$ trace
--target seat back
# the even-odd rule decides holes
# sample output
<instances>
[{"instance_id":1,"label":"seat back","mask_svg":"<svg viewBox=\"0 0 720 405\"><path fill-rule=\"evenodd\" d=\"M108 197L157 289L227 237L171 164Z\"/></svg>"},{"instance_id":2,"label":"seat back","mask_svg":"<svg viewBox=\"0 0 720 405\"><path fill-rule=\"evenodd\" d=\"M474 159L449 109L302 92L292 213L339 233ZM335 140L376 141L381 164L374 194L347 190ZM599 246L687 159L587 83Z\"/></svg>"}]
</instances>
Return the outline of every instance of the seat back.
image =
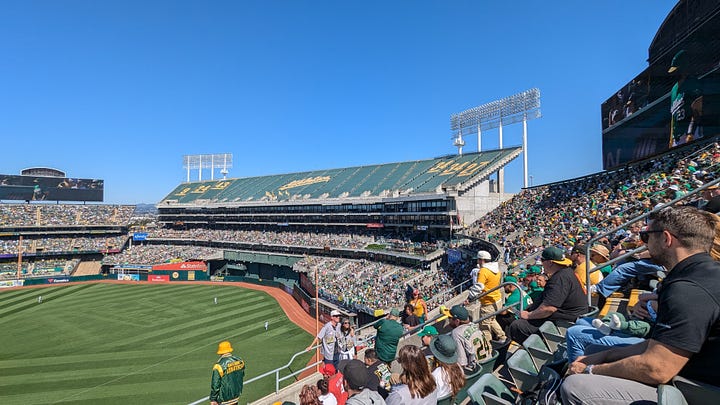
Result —
<instances>
[{"instance_id":1,"label":"seat back","mask_svg":"<svg viewBox=\"0 0 720 405\"><path fill-rule=\"evenodd\" d=\"M491 373L494 371L496 362L499 356L499 352L497 350L493 350L491 356L486 358L479 362L480 366L481 366L482 370L481 374L486 373Z\"/></svg>"},{"instance_id":2,"label":"seat back","mask_svg":"<svg viewBox=\"0 0 720 405\"><path fill-rule=\"evenodd\" d=\"M662 384L658 386L658 405L688 405L681 391L674 386Z\"/></svg>"},{"instance_id":3,"label":"seat back","mask_svg":"<svg viewBox=\"0 0 720 405\"><path fill-rule=\"evenodd\" d=\"M479 362L479 366L475 373L466 376L466 380L465 384L455 397L455 403L462 403L468 395L468 389L482 376L494 371L495 364L499 354L498 350L493 350L491 356L486 358Z\"/></svg>"},{"instance_id":4,"label":"seat back","mask_svg":"<svg viewBox=\"0 0 720 405\"><path fill-rule=\"evenodd\" d=\"M542 338L535 334L531 334L522 344L523 346L530 356L537 370L538 369L539 371L544 364L553 359L553 353L549 351L549 350Z\"/></svg>"},{"instance_id":5,"label":"seat back","mask_svg":"<svg viewBox=\"0 0 720 405\"><path fill-rule=\"evenodd\" d=\"M720 403L720 387L677 376L673 378L672 383L682 394L687 403L692 405L699 404L716 404Z\"/></svg>"},{"instance_id":6,"label":"seat back","mask_svg":"<svg viewBox=\"0 0 720 405\"><path fill-rule=\"evenodd\" d=\"M516 387L521 391L526 391L532 389L538 381L538 371L533 362L529 354L524 349L519 349L507 360L506 365Z\"/></svg>"},{"instance_id":7,"label":"seat back","mask_svg":"<svg viewBox=\"0 0 720 405\"><path fill-rule=\"evenodd\" d=\"M476 403L481 405L499 403L514 403L515 399L515 396L499 378L492 374L488 373L481 376L473 385L468 388L467 393L470 398ZM494 396L488 400L483 397L487 394ZM499 402L498 399L505 402Z\"/></svg>"},{"instance_id":8,"label":"seat back","mask_svg":"<svg viewBox=\"0 0 720 405\"><path fill-rule=\"evenodd\" d=\"M484 402L485 405L512 405L515 403L503 399L503 398L499 397L488 392L484 392L483 394L482 392L482 398Z\"/></svg>"},{"instance_id":9,"label":"seat back","mask_svg":"<svg viewBox=\"0 0 720 405\"><path fill-rule=\"evenodd\" d=\"M450 395L440 398L437 399L437 405L452 405L453 403L453 399L454 399L452 395Z\"/></svg>"},{"instance_id":10,"label":"seat back","mask_svg":"<svg viewBox=\"0 0 720 405\"><path fill-rule=\"evenodd\" d=\"M555 352L560 344L565 342L565 338L564 337L557 328L551 321L546 321L540 326L539 331L547 346L551 352Z\"/></svg>"}]
</instances>

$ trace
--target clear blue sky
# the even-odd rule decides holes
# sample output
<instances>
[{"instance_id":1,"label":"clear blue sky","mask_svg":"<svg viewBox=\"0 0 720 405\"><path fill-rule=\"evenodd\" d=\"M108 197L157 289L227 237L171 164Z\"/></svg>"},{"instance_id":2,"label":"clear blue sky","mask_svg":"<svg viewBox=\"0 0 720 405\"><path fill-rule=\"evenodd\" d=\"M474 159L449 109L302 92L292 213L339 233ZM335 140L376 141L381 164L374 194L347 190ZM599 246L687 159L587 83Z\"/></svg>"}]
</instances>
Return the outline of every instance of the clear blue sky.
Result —
<instances>
[{"instance_id":1,"label":"clear blue sky","mask_svg":"<svg viewBox=\"0 0 720 405\"><path fill-rule=\"evenodd\" d=\"M536 1L55 1L6 0L0 13L0 128L3 147L0 174L17 174L25 167L48 166L62 169L71 177L104 178L106 203L156 203L186 178L181 156L189 154L233 152L235 162L229 178L430 158L457 152L450 139L449 115L534 87L541 89L543 118L529 122L529 170L536 185L602 170L600 104L647 66L647 47L676 0ZM520 157L506 171L507 192L518 192L523 182ZM521 144L522 124L505 127L505 146ZM497 148L497 130L484 134L483 149ZM465 152L477 150L476 140L470 137Z\"/></svg>"}]
</instances>

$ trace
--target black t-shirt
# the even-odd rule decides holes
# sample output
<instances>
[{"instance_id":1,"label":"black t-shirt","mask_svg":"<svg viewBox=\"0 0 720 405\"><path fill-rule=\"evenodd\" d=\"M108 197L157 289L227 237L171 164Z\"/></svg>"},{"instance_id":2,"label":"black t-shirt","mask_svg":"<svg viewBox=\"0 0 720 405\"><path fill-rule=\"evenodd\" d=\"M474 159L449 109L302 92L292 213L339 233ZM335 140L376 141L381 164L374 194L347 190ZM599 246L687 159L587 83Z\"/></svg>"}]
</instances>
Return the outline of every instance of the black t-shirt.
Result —
<instances>
[{"instance_id":1,"label":"black t-shirt","mask_svg":"<svg viewBox=\"0 0 720 405\"><path fill-rule=\"evenodd\" d=\"M384 373L389 373L389 370L385 364L378 360L372 365L367 368L369 378L365 388L378 392L385 400L389 394L389 390L381 384L381 379L384 375ZM386 381L385 384L389 384Z\"/></svg>"},{"instance_id":2,"label":"black t-shirt","mask_svg":"<svg viewBox=\"0 0 720 405\"><path fill-rule=\"evenodd\" d=\"M558 309L547 319L552 321L561 320L574 321L581 315L587 313L588 309L587 298L572 268L568 267L557 272L550 277L539 300L535 301L528 309L528 311L534 310L542 304L555 307Z\"/></svg>"},{"instance_id":3,"label":"black t-shirt","mask_svg":"<svg viewBox=\"0 0 720 405\"><path fill-rule=\"evenodd\" d=\"M403 313L401 316L401 322L402 324L406 324L412 327L419 325L420 322L418 317L416 315L412 314L408 315L407 313Z\"/></svg>"},{"instance_id":4,"label":"black t-shirt","mask_svg":"<svg viewBox=\"0 0 720 405\"><path fill-rule=\"evenodd\" d=\"M720 369L717 364L720 360L720 263L716 262L707 254L701 253L687 258L676 265L671 271L658 290L658 317L651 338L661 343L694 353L679 374L684 377L716 385L720 380Z\"/></svg>"}]
</instances>

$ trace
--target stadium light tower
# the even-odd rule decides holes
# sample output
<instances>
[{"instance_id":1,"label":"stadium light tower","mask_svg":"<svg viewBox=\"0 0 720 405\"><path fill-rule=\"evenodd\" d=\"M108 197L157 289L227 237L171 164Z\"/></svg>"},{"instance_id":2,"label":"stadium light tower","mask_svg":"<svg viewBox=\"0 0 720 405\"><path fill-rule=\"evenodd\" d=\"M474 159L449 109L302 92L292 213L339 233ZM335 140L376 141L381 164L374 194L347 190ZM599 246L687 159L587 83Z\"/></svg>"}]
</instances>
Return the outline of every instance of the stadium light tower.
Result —
<instances>
[{"instance_id":1,"label":"stadium light tower","mask_svg":"<svg viewBox=\"0 0 720 405\"><path fill-rule=\"evenodd\" d=\"M211 180L214 180L214 172L216 167L221 168L221 172L224 180L228 173L227 169L232 168L232 161L233 157L231 153L223 153L219 154L183 155L183 168L187 170L187 182L190 182L190 171L198 169L198 181L202 181L202 169L210 169L211 176Z\"/></svg>"},{"instance_id":2,"label":"stadium light tower","mask_svg":"<svg viewBox=\"0 0 720 405\"><path fill-rule=\"evenodd\" d=\"M536 87L523 92L451 115L450 119L453 143L456 147L459 139L464 145L463 136L477 130L478 144L478 152L481 151L481 140L482 130L499 128L499 148L503 148L503 126L523 121L523 136L522 140L524 188L528 187L528 176L527 125L528 120L541 117L540 104L540 91ZM503 192L504 186L504 169L500 169L498 173L498 191Z\"/></svg>"}]
</instances>

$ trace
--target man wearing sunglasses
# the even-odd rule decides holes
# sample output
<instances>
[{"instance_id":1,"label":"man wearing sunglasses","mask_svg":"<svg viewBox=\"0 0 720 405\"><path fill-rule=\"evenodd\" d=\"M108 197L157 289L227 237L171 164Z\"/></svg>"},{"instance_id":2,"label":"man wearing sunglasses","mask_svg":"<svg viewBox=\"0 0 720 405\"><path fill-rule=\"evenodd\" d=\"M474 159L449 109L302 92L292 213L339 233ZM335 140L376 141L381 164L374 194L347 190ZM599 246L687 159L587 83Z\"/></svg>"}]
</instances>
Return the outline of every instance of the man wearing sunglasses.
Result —
<instances>
[{"instance_id":1,"label":"man wearing sunglasses","mask_svg":"<svg viewBox=\"0 0 720 405\"><path fill-rule=\"evenodd\" d=\"M605 400L619 402L658 401L656 385L669 382L676 375L715 385L720 381L720 369L716 366L720 360L720 263L713 261L709 253L714 239L718 216L690 207L670 207L651 214L647 229L640 234L655 262L670 270L657 292L658 305L656 325L648 340L629 346L611 349L587 356L581 356L569 366L569 375L562 387L563 403L578 404L592 397L599 403ZM646 311L640 311L641 318Z\"/></svg>"},{"instance_id":2,"label":"man wearing sunglasses","mask_svg":"<svg viewBox=\"0 0 720 405\"><path fill-rule=\"evenodd\" d=\"M336 310L331 310L331 320L325 324L308 348L305 350L309 351L312 350L319 340L322 343L321 348L321 352L323 356L323 362L326 364L331 364L336 367L338 366L340 352L337 344L338 336L340 332L338 326L342 314Z\"/></svg>"}]
</instances>

